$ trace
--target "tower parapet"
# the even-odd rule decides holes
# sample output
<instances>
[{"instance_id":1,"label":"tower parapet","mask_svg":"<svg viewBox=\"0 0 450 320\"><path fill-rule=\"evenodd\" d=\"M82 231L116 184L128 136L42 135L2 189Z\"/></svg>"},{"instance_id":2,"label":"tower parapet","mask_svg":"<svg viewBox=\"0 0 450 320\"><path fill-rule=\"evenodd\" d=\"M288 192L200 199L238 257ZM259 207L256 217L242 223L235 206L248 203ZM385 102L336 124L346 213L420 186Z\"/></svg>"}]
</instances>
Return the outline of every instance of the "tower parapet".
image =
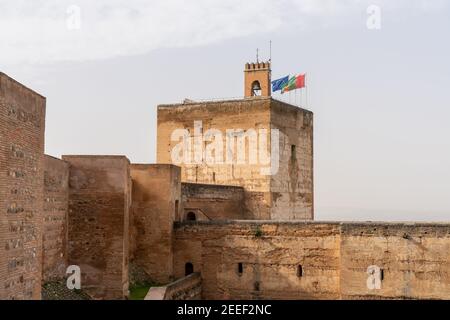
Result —
<instances>
[{"instance_id":1,"label":"tower parapet","mask_svg":"<svg viewBox=\"0 0 450 320\"><path fill-rule=\"evenodd\" d=\"M244 73L245 77L244 86L244 93L246 98L250 97L261 96L267 97L271 96L271 62L257 62L255 63L246 63Z\"/></svg>"}]
</instances>

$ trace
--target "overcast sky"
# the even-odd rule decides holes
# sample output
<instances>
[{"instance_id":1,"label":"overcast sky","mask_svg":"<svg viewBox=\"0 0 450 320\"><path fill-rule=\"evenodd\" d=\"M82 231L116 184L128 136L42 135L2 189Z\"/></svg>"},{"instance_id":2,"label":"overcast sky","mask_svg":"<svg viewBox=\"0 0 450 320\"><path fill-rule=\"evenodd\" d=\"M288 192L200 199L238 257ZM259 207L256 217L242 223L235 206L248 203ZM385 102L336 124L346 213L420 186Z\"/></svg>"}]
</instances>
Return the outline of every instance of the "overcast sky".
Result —
<instances>
[{"instance_id":1,"label":"overcast sky","mask_svg":"<svg viewBox=\"0 0 450 320\"><path fill-rule=\"evenodd\" d=\"M46 152L57 157L63 154L125 154L132 162L155 163L156 121L156 106L160 103L178 102L185 98L200 99L243 96L243 70L245 62L254 60L256 48L260 48L260 58L268 59L270 39L273 43L273 78L301 72L308 72L309 98L308 108L315 112L315 192L316 220L421 220L450 221L450 40L450 3L444 0L383 0L375 1L339 0L226 0L150 0L0 0L0 70L47 97Z\"/></svg>"}]
</instances>

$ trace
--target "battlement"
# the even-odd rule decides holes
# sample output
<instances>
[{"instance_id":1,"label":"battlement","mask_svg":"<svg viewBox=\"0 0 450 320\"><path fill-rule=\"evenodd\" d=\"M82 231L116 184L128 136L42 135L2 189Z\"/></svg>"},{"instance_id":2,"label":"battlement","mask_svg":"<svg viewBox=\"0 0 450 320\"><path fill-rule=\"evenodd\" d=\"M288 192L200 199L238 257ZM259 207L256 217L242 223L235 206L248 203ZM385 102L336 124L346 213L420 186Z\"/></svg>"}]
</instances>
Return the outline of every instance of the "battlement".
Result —
<instances>
[{"instance_id":1,"label":"battlement","mask_svg":"<svg viewBox=\"0 0 450 320\"><path fill-rule=\"evenodd\" d=\"M246 63L245 66L245 72L247 72L257 70L270 70L271 68L271 63L269 62L259 62L255 63Z\"/></svg>"}]
</instances>

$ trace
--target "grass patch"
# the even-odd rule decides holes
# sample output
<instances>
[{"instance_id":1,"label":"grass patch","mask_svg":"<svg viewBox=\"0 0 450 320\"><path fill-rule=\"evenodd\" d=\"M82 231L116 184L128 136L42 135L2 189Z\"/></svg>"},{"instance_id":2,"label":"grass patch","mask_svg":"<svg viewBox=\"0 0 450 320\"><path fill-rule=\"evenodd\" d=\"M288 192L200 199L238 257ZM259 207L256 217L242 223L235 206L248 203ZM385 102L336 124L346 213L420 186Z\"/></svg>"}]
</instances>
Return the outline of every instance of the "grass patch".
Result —
<instances>
[{"instance_id":1,"label":"grass patch","mask_svg":"<svg viewBox=\"0 0 450 320\"><path fill-rule=\"evenodd\" d=\"M128 297L129 300L144 300L144 299L151 287L157 287L158 285L154 283L146 282L142 283L137 283L130 285L130 294Z\"/></svg>"},{"instance_id":2,"label":"grass patch","mask_svg":"<svg viewBox=\"0 0 450 320\"><path fill-rule=\"evenodd\" d=\"M129 299L132 300L143 300L147 294L152 285L148 284L138 284L140 285L135 285L132 287L130 287L130 292Z\"/></svg>"}]
</instances>

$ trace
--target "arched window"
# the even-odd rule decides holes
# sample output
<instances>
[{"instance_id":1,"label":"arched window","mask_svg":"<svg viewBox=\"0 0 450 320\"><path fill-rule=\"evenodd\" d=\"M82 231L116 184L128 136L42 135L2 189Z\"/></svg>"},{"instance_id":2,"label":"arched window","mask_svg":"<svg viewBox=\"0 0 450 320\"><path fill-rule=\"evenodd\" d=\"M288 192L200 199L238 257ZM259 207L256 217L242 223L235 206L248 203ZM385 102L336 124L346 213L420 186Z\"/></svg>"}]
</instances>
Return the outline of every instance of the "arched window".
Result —
<instances>
[{"instance_id":1,"label":"arched window","mask_svg":"<svg viewBox=\"0 0 450 320\"><path fill-rule=\"evenodd\" d=\"M194 221L198 220L196 218L196 214L193 212L188 212L186 217L188 221Z\"/></svg>"},{"instance_id":2,"label":"arched window","mask_svg":"<svg viewBox=\"0 0 450 320\"><path fill-rule=\"evenodd\" d=\"M259 81L255 80L254 82L253 80L252 87L252 96L261 96L261 86Z\"/></svg>"},{"instance_id":3,"label":"arched window","mask_svg":"<svg viewBox=\"0 0 450 320\"><path fill-rule=\"evenodd\" d=\"M188 262L185 265L185 276L187 276L193 273L194 271L194 267L192 263Z\"/></svg>"}]
</instances>

